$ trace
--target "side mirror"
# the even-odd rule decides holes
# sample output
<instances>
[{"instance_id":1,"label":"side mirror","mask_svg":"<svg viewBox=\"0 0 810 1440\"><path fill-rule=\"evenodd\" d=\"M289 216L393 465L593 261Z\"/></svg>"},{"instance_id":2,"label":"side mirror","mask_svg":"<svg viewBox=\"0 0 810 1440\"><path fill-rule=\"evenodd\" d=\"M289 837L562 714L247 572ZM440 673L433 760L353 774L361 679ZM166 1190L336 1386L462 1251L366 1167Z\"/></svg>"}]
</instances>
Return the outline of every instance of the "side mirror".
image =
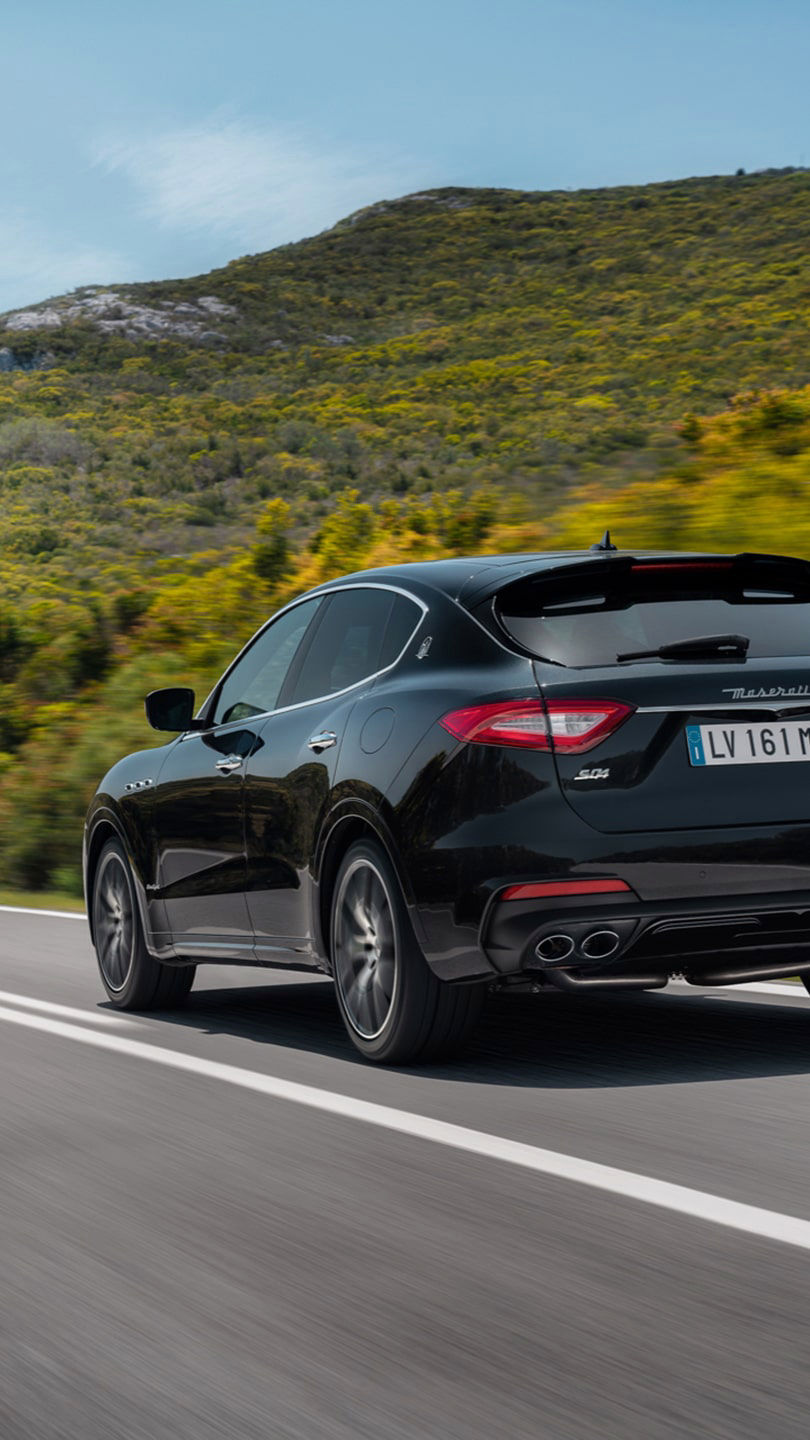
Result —
<instances>
[{"instance_id":1,"label":"side mirror","mask_svg":"<svg viewBox=\"0 0 810 1440\"><path fill-rule=\"evenodd\" d=\"M156 690L148 694L145 700L145 712L150 725L157 730L178 733L192 728L195 703L194 690L183 687L174 687Z\"/></svg>"}]
</instances>

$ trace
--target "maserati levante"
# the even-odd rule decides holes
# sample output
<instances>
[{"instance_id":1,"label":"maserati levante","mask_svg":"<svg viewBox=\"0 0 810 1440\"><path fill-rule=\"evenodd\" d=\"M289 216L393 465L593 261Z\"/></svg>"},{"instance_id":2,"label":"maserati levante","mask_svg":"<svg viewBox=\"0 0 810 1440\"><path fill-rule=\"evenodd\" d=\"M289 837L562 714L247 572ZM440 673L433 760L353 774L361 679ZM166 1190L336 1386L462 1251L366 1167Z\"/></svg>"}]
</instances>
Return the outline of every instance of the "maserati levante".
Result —
<instances>
[{"instance_id":1,"label":"maserati levante","mask_svg":"<svg viewBox=\"0 0 810 1440\"><path fill-rule=\"evenodd\" d=\"M103 985L113 1006L133 1010L175 1005L190 991L197 964L212 961L324 972L333 978L338 1008L352 1041L367 1059L398 1064L447 1055L464 1044L489 988L580 990L664 986L675 973L701 987L795 974L810 978L810 565L798 559L760 554L627 553L606 538L587 552L446 559L354 574L304 594L272 617L244 648L198 709L190 689L155 690L145 700L148 720L172 739L119 761L101 782L86 819L84 857L89 919Z\"/></svg>"}]
</instances>

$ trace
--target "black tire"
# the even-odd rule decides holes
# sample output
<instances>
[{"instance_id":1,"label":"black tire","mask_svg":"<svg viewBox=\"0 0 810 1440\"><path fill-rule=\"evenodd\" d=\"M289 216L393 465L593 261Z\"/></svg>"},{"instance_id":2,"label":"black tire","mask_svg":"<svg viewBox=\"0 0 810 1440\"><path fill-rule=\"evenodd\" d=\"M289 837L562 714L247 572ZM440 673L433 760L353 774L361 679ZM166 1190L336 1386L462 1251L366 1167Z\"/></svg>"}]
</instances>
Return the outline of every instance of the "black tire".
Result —
<instances>
[{"instance_id":1,"label":"black tire","mask_svg":"<svg viewBox=\"0 0 810 1440\"><path fill-rule=\"evenodd\" d=\"M435 978L415 938L394 868L381 846L365 839L352 845L343 858L333 891L330 933L330 951L339 1009L350 1038L366 1059L383 1064L399 1064L448 1058L458 1053L469 1038L480 1015L485 991L481 985L450 986Z\"/></svg>"},{"instance_id":2,"label":"black tire","mask_svg":"<svg viewBox=\"0 0 810 1440\"><path fill-rule=\"evenodd\" d=\"M120 842L111 839L103 846L95 872L91 899L94 943L101 979L110 1002L120 1010L145 1010L176 1007L186 998L193 984L196 966L166 966L149 954L145 944L134 884L128 860Z\"/></svg>"}]
</instances>

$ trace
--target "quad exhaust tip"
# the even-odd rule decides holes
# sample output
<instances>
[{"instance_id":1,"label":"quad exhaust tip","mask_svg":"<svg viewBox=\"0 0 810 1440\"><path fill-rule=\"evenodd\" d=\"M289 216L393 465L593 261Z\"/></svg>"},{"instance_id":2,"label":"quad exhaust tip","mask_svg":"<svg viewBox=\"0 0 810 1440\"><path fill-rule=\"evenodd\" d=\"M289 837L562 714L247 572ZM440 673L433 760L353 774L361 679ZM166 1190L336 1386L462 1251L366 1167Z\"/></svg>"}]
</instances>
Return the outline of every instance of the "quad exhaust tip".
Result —
<instances>
[{"instance_id":1,"label":"quad exhaust tip","mask_svg":"<svg viewBox=\"0 0 810 1440\"><path fill-rule=\"evenodd\" d=\"M581 952L590 959L606 959L612 956L618 948L620 943L620 937L615 931L607 929L593 931L583 939L580 946Z\"/></svg>"},{"instance_id":2,"label":"quad exhaust tip","mask_svg":"<svg viewBox=\"0 0 810 1440\"><path fill-rule=\"evenodd\" d=\"M538 958L550 964L558 964L568 959L577 950L579 954L590 960L604 960L610 958L619 949L620 937L615 930L599 929L589 933L582 938L578 945L571 935L564 933L555 933L544 937L536 944L535 951Z\"/></svg>"},{"instance_id":3,"label":"quad exhaust tip","mask_svg":"<svg viewBox=\"0 0 810 1440\"><path fill-rule=\"evenodd\" d=\"M568 958L574 952L575 942L570 935L561 933L545 936L536 946L535 953L539 958L548 962L559 962Z\"/></svg>"}]
</instances>

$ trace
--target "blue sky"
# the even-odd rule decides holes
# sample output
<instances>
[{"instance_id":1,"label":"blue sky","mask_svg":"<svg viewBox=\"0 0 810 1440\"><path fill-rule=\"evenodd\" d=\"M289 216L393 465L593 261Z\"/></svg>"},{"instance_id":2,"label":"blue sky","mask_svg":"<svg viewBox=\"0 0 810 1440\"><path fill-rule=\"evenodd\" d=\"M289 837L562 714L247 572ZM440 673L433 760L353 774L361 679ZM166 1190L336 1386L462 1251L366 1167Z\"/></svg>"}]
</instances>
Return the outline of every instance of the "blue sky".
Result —
<instances>
[{"instance_id":1,"label":"blue sky","mask_svg":"<svg viewBox=\"0 0 810 1440\"><path fill-rule=\"evenodd\" d=\"M4 0L0 38L2 151L0 155L0 312L88 283L110 283L200 273L233 258L315 233L363 204L432 186L455 184L545 189L634 183L810 162L810 9L805 0L413 0L116 0Z\"/></svg>"}]
</instances>

